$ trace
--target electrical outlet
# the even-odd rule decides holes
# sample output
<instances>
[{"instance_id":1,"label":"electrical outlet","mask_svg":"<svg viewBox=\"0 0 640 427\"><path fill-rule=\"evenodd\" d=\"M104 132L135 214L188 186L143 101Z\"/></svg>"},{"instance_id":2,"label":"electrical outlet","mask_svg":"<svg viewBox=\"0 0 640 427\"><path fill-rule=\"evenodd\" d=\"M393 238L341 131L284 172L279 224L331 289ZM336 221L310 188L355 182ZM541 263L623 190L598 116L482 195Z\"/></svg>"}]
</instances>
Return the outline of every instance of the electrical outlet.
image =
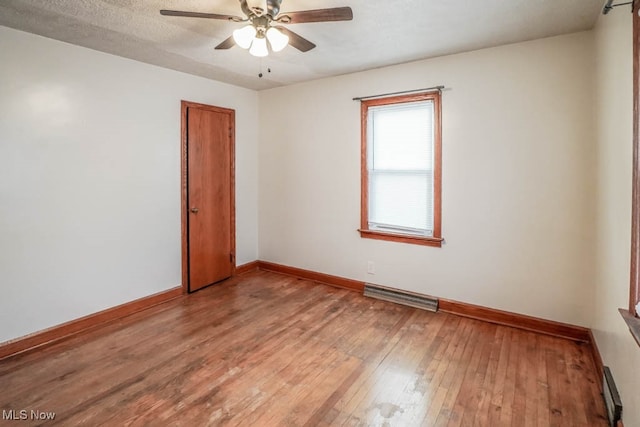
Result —
<instances>
[{"instance_id":1,"label":"electrical outlet","mask_svg":"<svg viewBox=\"0 0 640 427\"><path fill-rule=\"evenodd\" d=\"M367 273L370 274L374 275L375 273L375 265L373 261L368 261L367 264Z\"/></svg>"}]
</instances>

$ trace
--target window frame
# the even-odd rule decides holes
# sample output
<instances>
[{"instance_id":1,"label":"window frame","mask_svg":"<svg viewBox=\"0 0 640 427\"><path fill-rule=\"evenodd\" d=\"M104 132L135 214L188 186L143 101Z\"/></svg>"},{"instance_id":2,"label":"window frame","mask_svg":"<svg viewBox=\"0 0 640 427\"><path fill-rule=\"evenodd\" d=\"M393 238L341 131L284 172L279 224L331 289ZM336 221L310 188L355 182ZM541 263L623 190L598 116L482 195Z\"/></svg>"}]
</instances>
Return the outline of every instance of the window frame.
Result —
<instances>
[{"instance_id":1,"label":"window frame","mask_svg":"<svg viewBox=\"0 0 640 427\"><path fill-rule=\"evenodd\" d=\"M640 26L639 5L634 1L632 6L633 48L632 60L633 64L633 136L632 143L633 147L632 164L632 202L630 264L630 278L629 305L628 309L618 309L621 314L637 344L640 346L640 318L636 310L636 306L640 300Z\"/></svg>"},{"instance_id":2,"label":"window frame","mask_svg":"<svg viewBox=\"0 0 640 427\"><path fill-rule=\"evenodd\" d=\"M441 181L442 159L441 92L437 90L396 96L361 100L361 222L359 232L361 237L373 239L437 247L441 247L443 241L441 229ZM432 101L434 105L434 139L433 154L434 158L433 173L434 200L433 209L434 225L433 236L422 236L400 233L395 233L387 231L373 230L369 228L369 175L367 166L368 150L367 138L368 124L368 111L370 107L418 102L423 101Z\"/></svg>"},{"instance_id":3,"label":"window frame","mask_svg":"<svg viewBox=\"0 0 640 427\"><path fill-rule=\"evenodd\" d=\"M640 140L640 27L639 6L635 3L632 8L633 22L633 134L632 199L632 221L631 254L629 311L633 317L638 318L635 307L640 301Z\"/></svg>"}]
</instances>

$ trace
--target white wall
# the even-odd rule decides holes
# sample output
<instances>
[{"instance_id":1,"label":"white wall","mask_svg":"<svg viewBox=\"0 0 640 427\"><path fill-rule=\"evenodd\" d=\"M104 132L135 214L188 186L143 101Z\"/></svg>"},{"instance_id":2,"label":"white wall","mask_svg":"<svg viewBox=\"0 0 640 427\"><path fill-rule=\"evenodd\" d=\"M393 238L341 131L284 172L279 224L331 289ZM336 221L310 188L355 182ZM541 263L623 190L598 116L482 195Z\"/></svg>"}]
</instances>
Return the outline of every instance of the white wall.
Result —
<instances>
[{"instance_id":1,"label":"white wall","mask_svg":"<svg viewBox=\"0 0 640 427\"><path fill-rule=\"evenodd\" d=\"M628 330L617 309L628 307L629 290L631 218L632 164L632 110L633 106L632 61L632 16L625 8L600 17L595 30L597 69L596 77L597 121L597 244L596 308L592 328L605 365L610 366L621 395L624 407L624 421L626 426L640 426L640 373L640 350Z\"/></svg>"},{"instance_id":2,"label":"white wall","mask_svg":"<svg viewBox=\"0 0 640 427\"><path fill-rule=\"evenodd\" d=\"M257 259L257 142L258 100L256 92L148 65L6 28L0 27L0 240L0 342L180 285L180 99L236 109L237 260L239 264Z\"/></svg>"},{"instance_id":3,"label":"white wall","mask_svg":"<svg viewBox=\"0 0 640 427\"><path fill-rule=\"evenodd\" d=\"M417 62L260 92L259 255L263 260L555 320L588 326L592 317L594 276L594 183L595 147L593 119L593 33L587 32ZM360 156L359 105L352 97L441 85L448 88L443 94L443 235L447 242L441 249L359 238L358 232L360 213ZM366 275L367 260L375 261L376 275Z\"/></svg>"}]
</instances>

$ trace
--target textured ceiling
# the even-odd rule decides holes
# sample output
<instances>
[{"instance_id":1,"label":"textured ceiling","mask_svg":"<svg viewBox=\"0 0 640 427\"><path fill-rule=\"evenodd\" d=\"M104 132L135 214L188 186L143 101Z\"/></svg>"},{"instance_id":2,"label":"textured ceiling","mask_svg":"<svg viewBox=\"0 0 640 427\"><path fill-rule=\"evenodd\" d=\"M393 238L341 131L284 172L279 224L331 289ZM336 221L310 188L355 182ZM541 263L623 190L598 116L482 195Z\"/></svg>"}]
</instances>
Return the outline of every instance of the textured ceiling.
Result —
<instances>
[{"instance_id":1,"label":"textured ceiling","mask_svg":"<svg viewBox=\"0 0 640 427\"><path fill-rule=\"evenodd\" d=\"M160 16L159 9L168 9L241 15L239 0L1 0L0 5L0 25L6 26L144 62L253 89L264 89L329 76L342 74L427 58L591 29L605 0L287 0L282 1L282 12L343 6L351 6L354 16L353 21L288 25L292 29L318 46L305 54L289 47L262 60L237 47L227 50L214 50L215 46L244 24L204 19ZM265 72L264 78L257 78L261 67Z\"/></svg>"}]
</instances>

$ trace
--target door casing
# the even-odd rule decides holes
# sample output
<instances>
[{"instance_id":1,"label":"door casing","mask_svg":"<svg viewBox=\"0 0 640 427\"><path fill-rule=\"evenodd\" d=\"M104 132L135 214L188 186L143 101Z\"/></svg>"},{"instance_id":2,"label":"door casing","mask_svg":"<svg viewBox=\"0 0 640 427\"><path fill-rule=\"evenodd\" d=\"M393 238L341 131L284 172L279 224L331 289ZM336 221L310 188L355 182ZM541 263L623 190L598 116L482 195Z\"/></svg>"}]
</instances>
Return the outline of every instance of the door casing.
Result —
<instances>
[{"instance_id":1,"label":"door casing","mask_svg":"<svg viewBox=\"0 0 640 427\"><path fill-rule=\"evenodd\" d=\"M226 114L230 114L230 121L231 125L230 134L230 154L229 158L230 166L230 204L231 202L230 229L231 254L232 260L232 276L235 275L236 265L236 237L235 188L235 110L187 101L182 100L181 103L181 242L182 264L182 289L184 294L189 293L189 282L190 278L189 273L189 213L188 196L189 192L188 181L188 108L197 108Z\"/></svg>"}]
</instances>

